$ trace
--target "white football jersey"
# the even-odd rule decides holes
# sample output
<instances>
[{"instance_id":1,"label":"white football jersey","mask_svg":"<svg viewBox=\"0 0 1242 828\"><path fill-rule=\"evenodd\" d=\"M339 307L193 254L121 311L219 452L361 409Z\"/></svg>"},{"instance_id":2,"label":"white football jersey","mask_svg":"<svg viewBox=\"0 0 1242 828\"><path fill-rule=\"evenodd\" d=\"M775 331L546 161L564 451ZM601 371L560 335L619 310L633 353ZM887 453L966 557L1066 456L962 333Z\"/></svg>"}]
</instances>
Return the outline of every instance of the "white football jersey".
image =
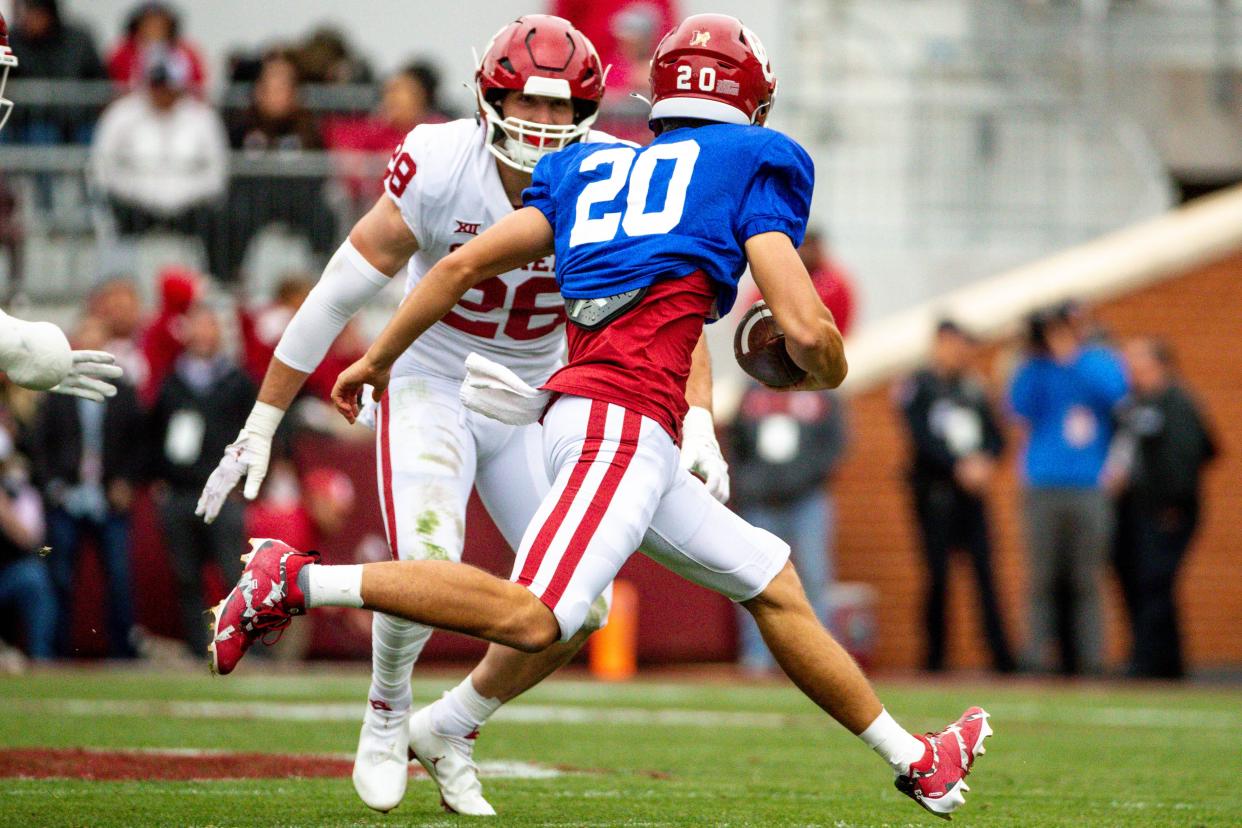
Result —
<instances>
[{"instance_id":1,"label":"white football jersey","mask_svg":"<svg viewBox=\"0 0 1242 828\"><path fill-rule=\"evenodd\" d=\"M440 124L421 124L412 130L390 160L384 186L418 241L419 249L409 262L405 294L443 257L469 241L514 210L502 186L495 159L484 144L485 127L471 118ZM465 379L464 361L474 351L506 366L531 385L541 385L561 364L564 348L565 311L555 278L551 256L493 278L471 289L445 318L431 327L393 364L392 375L429 374L457 381ZM591 131L587 141L616 141L611 135Z\"/></svg>"}]
</instances>

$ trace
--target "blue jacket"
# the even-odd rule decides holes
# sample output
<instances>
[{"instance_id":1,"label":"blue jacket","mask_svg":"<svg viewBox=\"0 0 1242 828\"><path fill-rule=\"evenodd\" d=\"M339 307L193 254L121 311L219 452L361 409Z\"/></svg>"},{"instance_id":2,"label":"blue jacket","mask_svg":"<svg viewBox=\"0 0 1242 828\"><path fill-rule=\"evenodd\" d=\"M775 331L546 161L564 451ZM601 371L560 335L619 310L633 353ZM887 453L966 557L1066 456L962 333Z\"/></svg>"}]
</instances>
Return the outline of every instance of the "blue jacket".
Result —
<instances>
[{"instance_id":1,"label":"blue jacket","mask_svg":"<svg viewBox=\"0 0 1242 828\"><path fill-rule=\"evenodd\" d=\"M1031 357L1019 366L1009 389L1009 402L1013 411L1028 423L1029 435L1023 459L1023 471L1028 484L1037 487L1093 488L1097 486L1112 436L1112 411L1127 392L1127 381L1120 360L1110 349L1100 346L1084 347L1069 364L1061 364L1047 357Z\"/></svg>"}]
</instances>

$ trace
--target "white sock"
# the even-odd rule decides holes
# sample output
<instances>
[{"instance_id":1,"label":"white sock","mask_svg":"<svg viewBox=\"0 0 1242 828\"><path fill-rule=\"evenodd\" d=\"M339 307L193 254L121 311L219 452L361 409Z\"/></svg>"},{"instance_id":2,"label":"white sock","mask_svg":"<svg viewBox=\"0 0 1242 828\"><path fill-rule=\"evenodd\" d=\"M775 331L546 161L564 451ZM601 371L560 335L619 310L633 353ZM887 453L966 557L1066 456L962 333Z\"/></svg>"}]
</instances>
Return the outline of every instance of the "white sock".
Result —
<instances>
[{"instance_id":1,"label":"white sock","mask_svg":"<svg viewBox=\"0 0 1242 828\"><path fill-rule=\"evenodd\" d=\"M299 572L297 580L299 587L305 596L307 609L323 606L340 606L360 608L364 605L361 597L362 565L328 565L306 564Z\"/></svg>"},{"instance_id":2,"label":"white sock","mask_svg":"<svg viewBox=\"0 0 1242 828\"><path fill-rule=\"evenodd\" d=\"M433 731L444 736L465 737L482 726L503 703L498 699L483 697L475 689L471 677L467 676L458 686L444 693L442 697L433 704L430 711L430 718Z\"/></svg>"},{"instance_id":3,"label":"white sock","mask_svg":"<svg viewBox=\"0 0 1242 828\"><path fill-rule=\"evenodd\" d=\"M372 681L369 693L370 706L378 712L405 713L411 706L410 676L412 668L433 631L430 627L377 612L373 616L372 635Z\"/></svg>"},{"instance_id":4,"label":"white sock","mask_svg":"<svg viewBox=\"0 0 1242 828\"><path fill-rule=\"evenodd\" d=\"M909 766L919 761L924 755L927 746L900 726L887 711L882 709L881 713L858 737L887 762L896 774L903 775L909 772Z\"/></svg>"}]
</instances>

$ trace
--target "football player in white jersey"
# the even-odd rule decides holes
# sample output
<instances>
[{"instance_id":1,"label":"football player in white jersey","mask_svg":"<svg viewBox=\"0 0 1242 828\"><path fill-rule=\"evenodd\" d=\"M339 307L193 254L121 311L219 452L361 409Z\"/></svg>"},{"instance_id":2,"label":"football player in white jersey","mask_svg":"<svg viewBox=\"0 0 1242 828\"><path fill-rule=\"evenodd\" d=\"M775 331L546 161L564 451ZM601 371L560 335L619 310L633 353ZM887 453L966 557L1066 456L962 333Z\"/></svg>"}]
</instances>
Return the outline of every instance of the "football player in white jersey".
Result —
<instances>
[{"instance_id":1,"label":"football player in white jersey","mask_svg":"<svg viewBox=\"0 0 1242 828\"><path fill-rule=\"evenodd\" d=\"M548 15L527 15L499 30L475 71L479 118L416 126L390 158L383 196L354 228L281 338L249 419L205 487L197 510L209 523L243 475L245 497L255 498L267 470L273 433L294 396L349 319L408 263L407 293L437 261L521 205L521 195L540 156L579 141L588 141L604 90L605 71L592 44L566 20ZM389 390L376 411L377 467L384 524L394 559L461 559L467 499L473 484L501 533L514 549L550 486L542 456L539 426L508 426L463 408L458 397L468 355L479 353L537 387L561 364L565 313L550 258L519 267L480 285L396 362ZM383 812L395 807L405 794L408 755L413 752L437 783L446 809L476 816L496 813L484 798L471 755L478 728L498 708L565 664L608 616L607 595L576 638L534 655L493 644L476 670L441 699L411 716L410 670L431 632L430 628L377 613L372 624L373 678L353 772L355 788L366 805ZM701 341L687 397L692 406L684 424L683 466L701 477L718 500L727 500L727 469L713 433L706 347Z\"/></svg>"},{"instance_id":2,"label":"football player in white jersey","mask_svg":"<svg viewBox=\"0 0 1242 828\"><path fill-rule=\"evenodd\" d=\"M115 395L116 389L108 380L121 376L122 371L111 354L100 351L73 351L63 332L50 322L29 322L13 318L0 310L0 368L14 384L34 390L45 390L77 396L96 401ZM13 102L3 96L9 71L18 65L17 57L10 48L5 18L0 13L0 130L4 125L13 109Z\"/></svg>"}]
</instances>

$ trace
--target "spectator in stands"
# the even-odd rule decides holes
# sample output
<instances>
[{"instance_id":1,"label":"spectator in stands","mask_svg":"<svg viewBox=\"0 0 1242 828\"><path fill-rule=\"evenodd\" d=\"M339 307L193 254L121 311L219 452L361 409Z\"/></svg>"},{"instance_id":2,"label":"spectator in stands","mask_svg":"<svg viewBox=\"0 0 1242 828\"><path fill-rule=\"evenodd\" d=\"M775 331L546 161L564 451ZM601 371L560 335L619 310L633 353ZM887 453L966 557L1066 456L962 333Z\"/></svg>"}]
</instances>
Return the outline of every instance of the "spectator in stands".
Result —
<instances>
[{"instance_id":1,"label":"spectator in stands","mask_svg":"<svg viewBox=\"0 0 1242 828\"><path fill-rule=\"evenodd\" d=\"M307 83L322 84L364 84L373 82L374 74L365 59L352 51L343 32L333 26L322 26L314 31L301 43L293 49L291 55L300 75Z\"/></svg>"},{"instance_id":2,"label":"spectator in stands","mask_svg":"<svg viewBox=\"0 0 1242 828\"><path fill-rule=\"evenodd\" d=\"M376 111L363 117L352 116L337 116L326 119L324 123L325 145L339 154L337 161L345 175L345 183L352 201L359 208L372 203L381 194L382 182L380 159L386 160L396 146L402 142L408 132L420 123L438 123L448 120L438 101L439 73L430 62L419 61L407 65L389 77L384 86L380 102Z\"/></svg>"},{"instance_id":3,"label":"spectator in stands","mask_svg":"<svg viewBox=\"0 0 1242 828\"><path fill-rule=\"evenodd\" d=\"M325 539L331 538L344 529L353 510L355 496L353 486L348 476L337 469L317 466L299 479L296 468L290 460L282 459L273 462L261 497L246 508L246 533L248 537L279 537L287 543L301 543L298 548L323 549ZM302 658L309 648L312 626L306 626L283 636L274 656L282 661ZM329 621L334 625L353 622L359 610L345 608ZM339 550L332 559L342 563L354 563L352 559L342 558ZM370 622L368 617L365 629L369 636Z\"/></svg>"},{"instance_id":4,"label":"spectator in stands","mask_svg":"<svg viewBox=\"0 0 1242 828\"><path fill-rule=\"evenodd\" d=\"M952 320L942 320L937 327L931 353L931 364L902 383L898 396L913 449L909 476L927 571L923 624L926 639L925 666L930 671L944 670L946 636L945 617L950 554L956 549L966 553L970 558L993 668L1000 672L1011 672L1016 668L1005 633L994 581L986 498L1003 445L1003 437L984 388L970 370L976 347L973 338Z\"/></svg>"},{"instance_id":5,"label":"spectator in stands","mask_svg":"<svg viewBox=\"0 0 1242 828\"><path fill-rule=\"evenodd\" d=\"M1129 582L1131 626L1133 646L1129 674L1149 678L1182 678L1184 670L1174 588L1177 576L1199 523L1201 479L1204 468L1217 454L1217 443L1199 407L1177 377L1173 358L1167 344L1151 338L1136 338L1125 344L1124 356L1133 388L1118 410L1119 429L1114 441L1106 477L1112 489L1119 493L1119 574Z\"/></svg>"},{"instance_id":6,"label":"spectator in stands","mask_svg":"<svg viewBox=\"0 0 1242 828\"><path fill-rule=\"evenodd\" d=\"M63 20L59 0L16 0L16 13L9 33L11 49L21 56L20 66L14 73L14 79L29 80L91 81L105 79L105 72L92 36L87 30ZM22 106L16 108L3 134L5 139L21 143L45 145L88 142L99 106L65 105L24 101Z\"/></svg>"},{"instance_id":7,"label":"spectator in stands","mask_svg":"<svg viewBox=\"0 0 1242 828\"><path fill-rule=\"evenodd\" d=\"M854 288L848 273L831 257L824 233L816 228L807 232L802 245L798 249L799 256L811 277L821 298L832 313L838 328L844 336L851 329L855 314Z\"/></svg>"},{"instance_id":8,"label":"spectator in stands","mask_svg":"<svg viewBox=\"0 0 1242 828\"><path fill-rule=\"evenodd\" d=\"M37 660L53 658L57 616L56 596L46 564L39 552L44 539L44 513L38 493L28 482L24 458L16 452L14 442L15 426L6 409L0 411L0 613L6 629L11 627L10 619L17 621L24 634L27 654Z\"/></svg>"},{"instance_id":9,"label":"spectator in stands","mask_svg":"<svg viewBox=\"0 0 1242 828\"><path fill-rule=\"evenodd\" d=\"M332 467L320 466L313 468L300 478L292 461L282 458L274 462L265 484L263 496L246 508L246 533L252 537L280 537L288 543L300 542L299 548L320 548L325 540L333 537L345 528L352 513L355 500L353 484L345 473Z\"/></svg>"},{"instance_id":10,"label":"spectator in stands","mask_svg":"<svg viewBox=\"0 0 1242 828\"><path fill-rule=\"evenodd\" d=\"M127 90L140 86L147 74L148 64L153 57L163 57L178 64L187 79L187 88L196 95L201 95L205 85L204 63L199 51L182 37L180 17L173 7L161 2L143 2L131 12L126 24L125 35L108 57L107 68L109 77Z\"/></svg>"},{"instance_id":11,"label":"spectator in stands","mask_svg":"<svg viewBox=\"0 0 1242 828\"><path fill-rule=\"evenodd\" d=\"M104 349L115 356L118 364L123 368L126 381L136 389L141 389L147 384L150 374L150 366L141 348L140 337L143 326L143 304L134 280L129 277L118 276L108 279L97 286L90 295L87 306L89 314L99 319L105 326L107 333Z\"/></svg>"},{"instance_id":12,"label":"spectator in stands","mask_svg":"<svg viewBox=\"0 0 1242 828\"><path fill-rule=\"evenodd\" d=\"M728 442L732 464L731 481L734 498L741 514L754 525L769 530L790 543L792 559L819 620L828 622L828 592L833 582L832 545L835 528L835 509L827 486L844 453L848 436L843 399L833 391L779 392L753 382L744 393L736 419L729 428ZM760 673L773 672L777 666L748 613L739 612L740 663L747 672Z\"/></svg>"},{"instance_id":13,"label":"spectator in stands","mask_svg":"<svg viewBox=\"0 0 1242 828\"><path fill-rule=\"evenodd\" d=\"M63 395L47 395L43 400L31 439L32 461L47 504L48 541L53 551L48 561L60 609L56 632L57 650L61 656L73 656L71 634L74 609L74 575L87 541L93 541L107 580L107 645L109 658L135 658L134 619L130 554L130 513L136 485L142 473L142 449L146 441L145 423L134 389L123 378L116 382L117 394L101 403ZM108 329L99 318L85 317L75 332L75 348L102 349L107 341Z\"/></svg>"},{"instance_id":14,"label":"spectator in stands","mask_svg":"<svg viewBox=\"0 0 1242 828\"><path fill-rule=\"evenodd\" d=\"M159 482L157 501L160 521L176 584L186 642L192 654L201 655L207 643L201 616L204 609L202 566L213 563L221 568L225 584L241 576L240 550L244 551L243 509L238 497L226 501L214 523L205 524L193 514L199 495L221 454L245 423L257 390L243 372L222 353L221 328L215 309L200 303L191 308L185 319L185 348L162 386L149 421L155 450L153 474Z\"/></svg>"},{"instance_id":15,"label":"spectator in stands","mask_svg":"<svg viewBox=\"0 0 1242 828\"><path fill-rule=\"evenodd\" d=\"M301 151L319 149L323 145L316 119L302 104L300 97L300 82L296 66L287 53L275 52L264 60L253 90L251 105L229 127L229 142L234 149L263 153L271 151Z\"/></svg>"},{"instance_id":16,"label":"spectator in stands","mask_svg":"<svg viewBox=\"0 0 1242 828\"><path fill-rule=\"evenodd\" d=\"M11 302L12 298L20 294L25 279L24 256L25 233L22 220L19 201L15 192L0 174L0 251L4 251L8 261L9 285L5 302Z\"/></svg>"},{"instance_id":17,"label":"spectator in stands","mask_svg":"<svg viewBox=\"0 0 1242 828\"><path fill-rule=\"evenodd\" d=\"M651 13L656 21L654 29L657 40L670 30L682 16L679 9L680 4L672 0L556 0L550 3L550 13L569 20L596 46L604 66L620 66L626 59L622 44L618 42L618 30L624 35L625 24L617 25L618 18L627 15ZM610 76L609 85L613 82Z\"/></svg>"},{"instance_id":18,"label":"spectator in stands","mask_svg":"<svg viewBox=\"0 0 1242 828\"><path fill-rule=\"evenodd\" d=\"M656 5L645 2L635 2L622 5L611 18L608 24L615 55L608 74L606 95L603 103L599 128L618 137L644 144L649 142L652 136L648 124L649 107L643 100L633 97L634 93L647 97L649 93L650 59L659 40L668 29L662 27L662 11Z\"/></svg>"},{"instance_id":19,"label":"spectator in stands","mask_svg":"<svg viewBox=\"0 0 1242 828\"><path fill-rule=\"evenodd\" d=\"M248 375L257 383L261 383L276 347L289 321L305 299L314 283L306 274L290 274L277 285L272 302L256 311L238 305L238 321L242 336L243 364ZM334 342L323 360L307 379L304 388L305 392L326 401L330 399L331 389L338 374L364 352L366 345L360 334L355 320L351 320Z\"/></svg>"},{"instance_id":20,"label":"spectator in stands","mask_svg":"<svg viewBox=\"0 0 1242 828\"><path fill-rule=\"evenodd\" d=\"M119 98L106 109L100 119L90 159L91 180L108 199L120 235L132 237L158 228L193 235L203 241L211 271L222 276L226 269L221 242L222 205L227 183L228 144L224 128L216 112L206 103L186 93L188 79L185 65L167 57L149 57L145 86Z\"/></svg>"},{"instance_id":21,"label":"spectator in stands","mask_svg":"<svg viewBox=\"0 0 1242 828\"><path fill-rule=\"evenodd\" d=\"M335 219L323 196L324 178L320 175L291 170L287 172L235 176L229 194L229 253L227 278L236 279L251 239L271 221L281 221L306 237L313 251L326 258L337 236ZM266 59L254 87L251 106L230 126L230 144L250 157L261 158L278 165L297 160L297 153L323 149L323 143L315 117L301 104L298 70L288 55L277 52Z\"/></svg>"},{"instance_id":22,"label":"spectator in stands","mask_svg":"<svg viewBox=\"0 0 1242 828\"><path fill-rule=\"evenodd\" d=\"M1009 404L1028 433L1021 466L1025 480L1025 516L1029 579L1029 644L1026 657L1032 670L1052 670L1054 645L1060 637L1060 666L1065 673L1099 673L1102 663L1101 581L1114 523L1113 507L1102 485L1102 473L1112 435L1112 410L1128 391L1121 360L1104 345L1083 342L1063 309L1037 313L1029 320L1028 355L1019 365L1009 387ZM1062 595L1069 604L1059 613L1057 597ZM1059 637L1059 617L1070 619Z\"/></svg>"},{"instance_id":23,"label":"spectator in stands","mask_svg":"<svg viewBox=\"0 0 1242 828\"><path fill-rule=\"evenodd\" d=\"M145 329L140 338L141 350L147 365L148 374L146 384L139 389L143 403L149 407L154 402L168 374L185 347L186 314L202 294L202 278L189 268L168 265L158 275L160 305L157 315Z\"/></svg>"},{"instance_id":24,"label":"spectator in stands","mask_svg":"<svg viewBox=\"0 0 1242 828\"><path fill-rule=\"evenodd\" d=\"M812 280L820 297L833 316L837 326L843 335L849 335L855 316L855 294L852 280L845 269L835 261L828 250L823 232L812 228L807 231L803 243L797 251ZM761 298L758 290L752 288L743 306L748 306Z\"/></svg>"},{"instance_id":25,"label":"spectator in stands","mask_svg":"<svg viewBox=\"0 0 1242 828\"><path fill-rule=\"evenodd\" d=\"M310 291L314 283L308 274L292 273L282 278L276 286L270 303L256 310L252 310L239 302L237 309L239 326L242 336L242 364L247 374L256 384L261 383L276 347L287 325Z\"/></svg>"}]
</instances>

